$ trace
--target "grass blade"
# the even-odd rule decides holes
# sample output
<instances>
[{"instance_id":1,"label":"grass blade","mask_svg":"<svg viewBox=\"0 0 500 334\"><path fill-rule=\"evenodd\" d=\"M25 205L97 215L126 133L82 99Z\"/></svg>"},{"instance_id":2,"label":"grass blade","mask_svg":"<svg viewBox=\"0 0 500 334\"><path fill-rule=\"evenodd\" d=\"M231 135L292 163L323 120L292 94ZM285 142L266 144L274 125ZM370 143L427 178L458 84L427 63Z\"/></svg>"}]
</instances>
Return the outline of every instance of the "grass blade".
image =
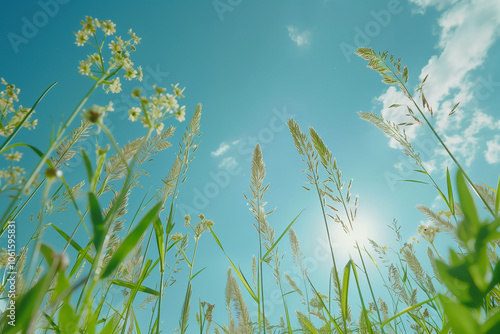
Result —
<instances>
[{"instance_id":1,"label":"grass blade","mask_svg":"<svg viewBox=\"0 0 500 334\"><path fill-rule=\"evenodd\" d=\"M403 310L402 311L383 322L381 325L382 328L389 323L405 314L414 309L418 308L423 305L434 301L437 297L433 297L433 298L427 300L414 305L408 307Z\"/></svg>"},{"instance_id":2,"label":"grass blade","mask_svg":"<svg viewBox=\"0 0 500 334\"><path fill-rule=\"evenodd\" d=\"M344 273L342 286L341 297L341 308L342 316L344 320L348 319L348 292L350 276L350 267L351 269L352 260L350 260L347 264L344 269Z\"/></svg>"},{"instance_id":3,"label":"grass blade","mask_svg":"<svg viewBox=\"0 0 500 334\"><path fill-rule=\"evenodd\" d=\"M116 279L114 279L109 283L126 288L131 289L131 290L136 288L136 284L127 281ZM137 287L137 291L138 291L150 294L150 295L159 296L159 292L153 289L141 285Z\"/></svg>"},{"instance_id":4,"label":"grass blade","mask_svg":"<svg viewBox=\"0 0 500 334\"><path fill-rule=\"evenodd\" d=\"M157 216L161 207L161 203L157 203L142 219L139 223L125 238L116 251L103 271L101 278L105 278L112 274L113 272L140 240L141 237L152 222Z\"/></svg>"},{"instance_id":5,"label":"grass blade","mask_svg":"<svg viewBox=\"0 0 500 334\"><path fill-rule=\"evenodd\" d=\"M448 198L448 205L450 209L451 214L454 215L455 213L455 209L454 211L455 204L453 196L452 186L450 176L449 170L447 167L447 180Z\"/></svg>"},{"instance_id":6,"label":"grass blade","mask_svg":"<svg viewBox=\"0 0 500 334\"><path fill-rule=\"evenodd\" d=\"M250 294L255 301L258 302L258 299L254 292L240 271L234 264L225 251L221 243L210 225L209 227L210 231L212 234L216 242L219 246L229 261L233 269L236 273L238 276L240 280L244 285L246 289Z\"/></svg>"},{"instance_id":7,"label":"grass blade","mask_svg":"<svg viewBox=\"0 0 500 334\"><path fill-rule=\"evenodd\" d=\"M474 225L474 229L476 226L479 221L478 214L474 202L473 198L469 190L464 178L463 174L459 171L457 174L457 185L460 201L460 205L465 216L470 223Z\"/></svg>"},{"instance_id":8,"label":"grass blade","mask_svg":"<svg viewBox=\"0 0 500 334\"><path fill-rule=\"evenodd\" d=\"M496 193L495 208L495 215L498 216L499 209L500 205L500 177L499 179Z\"/></svg>"},{"instance_id":9,"label":"grass blade","mask_svg":"<svg viewBox=\"0 0 500 334\"><path fill-rule=\"evenodd\" d=\"M165 259L165 246L163 234L163 226L159 217L157 217L153 222L154 229L155 233L156 241L160 259L160 272L164 273Z\"/></svg>"},{"instance_id":10,"label":"grass blade","mask_svg":"<svg viewBox=\"0 0 500 334\"><path fill-rule=\"evenodd\" d=\"M93 259L77 242L71 239L70 244L81 256L85 257L85 258L88 262L93 263ZM70 236L69 236L63 231L59 228L51 223L47 224L51 226L67 241L70 240Z\"/></svg>"},{"instance_id":11,"label":"grass blade","mask_svg":"<svg viewBox=\"0 0 500 334\"><path fill-rule=\"evenodd\" d=\"M51 89L58 83L56 82L55 82L49 86L40 96L23 119L19 125L15 128L13 132L5 141L0 147L0 153L5 151L8 148L5 148L12 140L17 134L20 130L24 124L33 112L35 108L37 105L48 92Z\"/></svg>"},{"instance_id":12,"label":"grass blade","mask_svg":"<svg viewBox=\"0 0 500 334\"><path fill-rule=\"evenodd\" d=\"M92 165L90 160L85 150L82 149L81 152L82 157L86 170L90 186L91 184L92 186L92 182L94 175Z\"/></svg>"},{"instance_id":13,"label":"grass blade","mask_svg":"<svg viewBox=\"0 0 500 334\"><path fill-rule=\"evenodd\" d=\"M262 258L261 261L262 262L266 259L269 254L275 247L292 226L304 210L302 210L292 221L282 233L279 237L272 245Z\"/></svg>"},{"instance_id":14,"label":"grass blade","mask_svg":"<svg viewBox=\"0 0 500 334\"><path fill-rule=\"evenodd\" d=\"M99 203L94 193L89 192L88 197L89 197L89 201L90 215L93 227L93 232L94 236L93 240L97 255L99 253L104 241L105 236L104 221Z\"/></svg>"},{"instance_id":15,"label":"grass blade","mask_svg":"<svg viewBox=\"0 0 500 334\"><path fill-rule=\"evenodd\" d=\"M345 333L339 326L336 321L332 316L328 310L328 309L323 300L323 299L310 280L308 276L306 276L306 277L308 281L321 304L323 308L327 314L330 320L334 326L337 331L341 334L345 334Z\"/></svg>"}]
</instances>

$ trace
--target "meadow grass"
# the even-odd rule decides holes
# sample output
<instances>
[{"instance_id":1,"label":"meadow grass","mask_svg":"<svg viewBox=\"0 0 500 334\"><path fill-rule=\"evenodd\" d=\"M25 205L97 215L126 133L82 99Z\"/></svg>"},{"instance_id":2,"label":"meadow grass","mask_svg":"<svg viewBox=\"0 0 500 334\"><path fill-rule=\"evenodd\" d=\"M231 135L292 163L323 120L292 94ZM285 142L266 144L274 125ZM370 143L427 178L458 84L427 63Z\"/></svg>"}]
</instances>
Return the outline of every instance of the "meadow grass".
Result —
<instances>
[{"instance_id":1,"label":"meadow grass","mask_svg":"<svg viewBox=\"0 0 500 334\"><path fill-rule=\"evenodd\" d=\"M186 108L179 105L184 90L174 84L171 90L155 86L153 95L147 97L137 88L131 94L138 104L129 111L129 121L139 121L145 126L145 134L120 147L103 120L113 109L113 104L86 106L94 91L101 87L108 93L121 94L121 80L142 79L142 70L130 59L141 39L130 30L128 40L117 37L107 42L116 32L115 23L86 17L76 35L76 44L96 49L79 65L79 72L93 80L93 84L66 120L52 132L48 149L44 153L31 144L14 141L22 128L32 129L38 124L33 118L35 107L54 85L49 86L30 110L16 106L20 90L2 79L5 88L0 94L2 144L0 150L10 165L1 171L0 192L9 199L2 214L0 236L12 236L17 229L15 220L33 206L33 199L41 200L39 211L32 213L31 220L36 221L31 237L23 247L5 247L0 252L0 265L3 270L0 297L7 305L0 320L1 333L166 333L161 324L172 321L163 308L174 301L166 299L166 292L173 284L185 290L184 299L176 305L180 314L176 333L489 333L500 333L500 267L498 263L500 187L492 188L474 183L435 130L428 118L434 114L424 95L425 78L417 90L421 105L407 89L408 69L395 57L366 48L357 51L382 78L384 83L398 86L408 99L409 105L394 105L390 108L402 108L417 124L426 124L458 168L455 182L447 169L445 189L428 171L419 154L407 138L404 128L415 124L396 124L377 114L361 112L360 117L376 126L400 145L404 154L413 159L419 173L425 175L444 201L447 211L435 212L424 206L417 207L432 224L419 226L418 233L428 243L426 264L422 264L413 243L404 242L397 221L390 225L398 245L394 249L370 240L371 250L356 242L356 255L343 264L334 250L331 236L333 224L339 224L345 234L351 233L356 225L359 197L351 193L353 179L346 183L338 163L315 129L311 127L305 133L293 118L287 122L293 144L306 167L304 189L317 199L329 247L330 267L327 287L318 285L319 277L310 276L294 225L300 222L302 211L292 214L286 227L278 231L269 222L274 210L266 211L265 196L271 184L265 182L266 170L261 147L257 144L253 153L249 191L245 196L250 206L257 235L253 258L248 267L242 267L231 259L213 221L201 214L196 218L180 217L193 233L183 235L174 231L178 194L199 144L201 104L195 109L181 138L170 169L161 179L161 187L154 193L146 192L133 212L128 212L131 196L135 195L148 162L163 151L172 150L170 141L176 130L172 125L165 127L166 119L173 117L180 122L185 120ZM228 261L225 296L227 322L214 320L214 305L200 300L193 308L193 280L205 270L195 262L202 234L210 236ZM64 168L76 155L81 157L85 169L80 182L70 186L63 175ZM265 305L267 292L277 286L283 306L279 321L270 320ZM77 218L73 230L69 231L47 221L49 216L70 209ZM439 253L434 241L437 234L444 231L455 244L448 257ZM95 156L77 146L79 142L90 140L90 131L102 131L105 139L97 143ZM22 154L20 148L32 150L40 157L29 174L19 165ZM59 254L43 234L48 229L66 242ZM293 263L300 274L293 277L283 269L283 260ZM145 308L152 310L149 323L138 319L137 312ZM475 195L492 219L482 219L474 200ZM377 273L386 291L375 290L372 273ZM287 238L293 256L285 257L280 247ZM177 282L177 274L182 267L188 269L187 279ZM257 317L250 316L249 303L256 305ZM67 134L75 119L80 116L80 124ZM121 298L121 306L117 308L115 298ZM117 295L114 287L120 287L123 291ZM457 105L450 112L450 118L456 110ZM196 320L190 317L195 309Z\"/></svg>"}]
</instances>

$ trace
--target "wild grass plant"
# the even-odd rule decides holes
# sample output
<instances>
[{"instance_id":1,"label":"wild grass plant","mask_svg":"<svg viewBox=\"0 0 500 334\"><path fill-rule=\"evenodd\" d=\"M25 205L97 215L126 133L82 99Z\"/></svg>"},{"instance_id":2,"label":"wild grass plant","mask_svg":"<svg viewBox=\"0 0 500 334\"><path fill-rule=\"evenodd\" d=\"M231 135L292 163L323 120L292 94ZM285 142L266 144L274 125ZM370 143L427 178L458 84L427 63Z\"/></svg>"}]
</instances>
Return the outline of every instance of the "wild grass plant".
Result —
<instances>
[{"instance_id":1,"label":"wild grass plant","mask_svg":"<svg viewBox=\"0 0 500 334\"><path fill-rule=\"evenodd\" d=\"M8 240L21 226L15 222L39 201L42 205L32 215L32 236L23 247L9 243L0 253L2 272L0 298L7 304L0 321L1 333L165 333L164 324L172 322L172 315L165 313L165 305L175 303L179 313L177 333L496 333L500 332L500 267L498 263L500 187L492 188L474 183L441 138L429 118L434 114L424 95L425 78L417 90L419 104L407 87L408 69L392 56L363 47L356 53L367 60L370 68L381 74L385 83L398 86L408 99L409 106L394 105L390 108L402 108L415 123L427 125L459 170L455 182L447 169L445 187L428 171L420 155L406 136L404 128L415 124L396 124L377 114L360 112L361 118L370 122L396 141L416 165L416 172L427 177L428 181L410 180L433 185L448 209L436 213L426 206L417 207L431 223L417 227L418 234L428 244L426 264L417 254L417 244L403 241L396 219L390 226L398 244L394 247L381 246L371 239L371 249L356 241L355 252L345 264L333 249L332 230L335 223L348 235L356 229L359 197L352 194L353 180L346 181L336 159L314 127L305 132L294 119L287 121L292 141L305 166L305 190L316 198L329 248L329 276L326 288L307 268L303 249L293 225L301 223L301 211L292 213L288 223L277 230L271 223L273 210L266 210L267 181L264 157L259 144L253 152L249 192L245 196L253 216L256 234L254 254L248 267L242 267L231 259L213 221L200 214L197 218L176 216L178 194L199 144L201 104L195 109L172 157L172 166L161 179L161 188L146 192L132 205L130 200L137 192L149 162L164 151L172 150L170 141L176 131L173 125L165 126L168 118L185 121L186 107L178 105L184 90L173 84L171 90L156 86L149 97L138 88L131 91L138 104L129 110L129 120L142 122L145 134L120 147L104 121L114 105L88 105L94 91L101 87L108 93L123 94L121 80L142 80L142 69L130 60L141 39L130 29L127 38L117 37L115 23L86 17L76 35L76 45L96 49L80 62L79 72L94 82L66 120L52 132L47 150L43 152L33 144L16 141L19 132L35 128L34 111L45 94L50 93L52 84L29 110L18 105L20 89L2 79L5 88L0 94L0 134L6 138L0 150L9 165L1 170L0 193L8 200L1 215L0 236ZM229 271L220 275L226 279L224 315L222 308L201 300L193 307L197 281L207 263L199 265L195 262L202 234L209 235L229 262ZM278 321L270 317L265 303L269 290L278 288L283 310ZM72 185L65 179L64 168L78 155L82 158L84 174ZM449 256L439 252L434 239L443 232L456 243ZM21 148L33 151L39 158L29 174L21 165ZM104 139L94 142L95 154L78 148L78 143L91 140L93 131L102 131ZM73 212L74 229L53 223L52 218L69 211ZM61 252L57 252L45 233L55 233L66 242ZM185 292L182 302L169 300L167 292L173 285ZM292 275L284 270L284 260L296 266L299 275ZM179 219L191 233L182 235L174 227ZM146 321L136 315L147 307L152 317ZM290 242L291 259L283 253L285 238ZM375 273L386 291L380 291L373 282ZM178 273L183 268L187 271L185 279L177 280ZM480 206L492 217L486 220L479 212ZM255 318L249 313L251 303L258 309ZM67 133L78 116L81 123ZM450 110L450 118L457 109Z\"/></svg>"},{"instance_id":2,"label":"wild grass plant","mask_svg":"<svg viewBox=\"0 0 500 334\"><path fill-rule=\"evenodd\" d=\"M121 93L121 78L142 80L142 68L135 67L130 57L141 40L131 29L127 40L117 35L110 41L116 31L114 22L87 17L76 34L76 45L94 47L96 51L80 62L79 72L95 82L65 122L52 133L46 153L29 144L11 142L22 127L34 128L36 121L30 121L37 103L30 109L15 106L20 90L2 80L6 88L2 93L2 135L8 137L0 149L13 164L2 171L2 192L10 195L11 200L2 214L0 234L13 233L19 228L14 221L33 198L41 197L42 205L37 216L32 238L22 247L3 249L1 262L4 269L2 284L2 297L8 306L0 322L2 333L24 332L91 333L121 333L140 332L134 308L150 307L153 315L149 324L143 331L159 333L162 301L165 291L174 281L173 276L179 270L178 266L185 261L190 266L190 280L197 275L193 271L194 255L188 260L187 248L189 236L172 232L176 198L198 144L200 130L201 104L196 108L182 137L172 167L162 180L162 186L153 194L146 194L133 215L127 215L130 197L145 173L144 167L153 157L171 146L169 140L176 130L172 125L165 128L165 121L173 116L181 123L185 118L185 107L178 105L184 90L175 85L169 93L166 88L155 86L152 96L143 95L139 88L131 92L138 105L129 110L129 121L140 120L145 128L145 135L118 147L112 133L102 121L113 109L112 102L104 106L95 105L85 108L93 92L100 86L108 93ZM67 184L62 169L76 155L81 155L87 178L73 186ZM77 223L73 231L66 231L54 224L47 222L47 217L70 207L74 208ZM23 155L15 150L18 146L27 146L41 157L29 176L17 164ZM91 130L102 131L107 141L95 143L96 151L94 160L86 150L78 150L76 145L89 137ZM62 252L56 253L43 237L45 229L53 229L67 242ZM186 332L189 309L190 282L185 305L182 311L181 332ZM194 227L195 250L200 235L211 222L204 219ZM121 309L113 308L114 286L123 288ZM154 271L159 271L160 280L153 289L142 284ZM157 249L157 257L151 260L147 255L152 245L153 233ZM78 236L83 225L91 240L83 244ZM68 135L66 131L74 120L81 116L83 121ZM15 305L15 312L10 312L9 306ZM38 254L43 255L44 261L38 260ZM167 214L162 219L160 214L165 210ZM76 257L69 262L68 254Z\"/></svg>"}]
</instances>

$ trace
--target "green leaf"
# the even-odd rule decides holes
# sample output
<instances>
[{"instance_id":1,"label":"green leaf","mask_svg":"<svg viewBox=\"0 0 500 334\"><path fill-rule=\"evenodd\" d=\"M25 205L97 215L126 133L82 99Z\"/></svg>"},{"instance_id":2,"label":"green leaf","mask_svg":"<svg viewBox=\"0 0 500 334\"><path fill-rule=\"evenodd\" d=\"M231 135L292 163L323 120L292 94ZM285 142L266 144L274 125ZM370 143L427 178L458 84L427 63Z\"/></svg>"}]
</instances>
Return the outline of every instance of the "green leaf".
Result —
<instances>
[{"instance_id":1,"label":"green leaf","mask_svg":"<svg viewBox=\"0 0 500 334\"><path fill-rule=\"evenodd\" d=\"M349 316L348 311L348 294L350 275L350 270L352 262L352 260L350 260L346 265L344 269L344 273L342 286L341 295L341 311L343 319L347 320Z\"/></svg>"},{"instance_id":2,"label":"green leaf","mask_svg":"<svg viewBox=\"0 0 500 334\"><path fill-rule=\"evenodd\" d=\"M481 333L488 334L496 334L500 333L500 310L497 306L497 308L493 309L489 315L487 320L485 322L481 327Z\"/></svg>"},{"instance_id":3,"label":"green leaf","mask_svg":"<svg viewBox=\"0 0 500 334\"><path fill-rule=\"evenodd\" d=\"M89 182L90 186L92 183L92 179L93 181L94 174L91 162L85 150L81 149L81 153L84 164L86 169L87 175Z\"/></svg>"},{"instance_id":4,"label":"green leaf","mask_svg":"<svg viewBox=\"0 0 500 334\"><path fill-rule=\"evenodd\" d=\"M464 178L464 177L460 170L457 174L457 185L460 201L460 205L465 216L470 224L472 231L477 230L479 222L478 214L477 213L473 198L471 194Z\"/></svg>"},{"instance_id":5,"label":"green leaf","mask_svg":"<svg viewBox=\"0 0 500 334\"><path fill-rule=\"evenodd\" d=\"M399 318L403 315L415 309L420 307L425 304L429 303L435 300L438 297L434 297L432 298L414 305L408 307L403 310L385 321L382 323L381 327L383 327L394 320Z\"/></svg>"},{"instance_id":6,"label":"green leaf","mask_svg":"<svg viewBox=\"0 0 500 334\"><path fill-rule=\"evenodd\" d=\"M111 258L106 267L101 275L101 278L105 278L112 274L118 266L125 258L131 250L135 248L136 244L139 242L141 237L152 222L156 219L161 208L161 203L157 203L142 219L139 223L125 238Z\"/></svg>"},{"instance_id":7,"label":"green leaf","mask_svg":"<svg viewBox=\"0 0 500 334\"><path fill-rule=\"evenodd\" d=\"M59 316L58 321L62 330L62 333L69 334L73 334L78 332L78 319L75 313L74 309L68 302L63 303L59 312Z\"/></svg>"},{"instance_id":8,"label":"green leaf","mask_svg":"<svg viewBox=\"0 0 500 334\"><path fill-rule=\"evenodd\" d=\"M272 245L262 258L261 261L262 262L277 245L279 242L292 226L301 214L304 211L302 210L292 221L282 233L280 236Z\"/></svg>"},{"instance_id":9,"label":"green leaf","mask_svg":"<svg viewBox=\"0 0 500 334\"><path fill-rule=\"evenodd\" d=\"M54 290L49 301L52 302L58 298L64 292L70 289L71 289L71 285L68 279L64 273L65 272L60 272L57 278L57 282ZM71 294L67 294L64 299L65 299L67 303L69 303Z\"/></svg>"},{"instance_id":10,"label":"green leaf","mask_svg":"<svg viewBox=\"0 0 500 334\"><path fill-rule=\"evenodd\" d=\"M116 279L114 279L110 281L110 283L116 285L133 290L134 289L136 288L136 283L132 283L127 281ZM138 291L150 294L150 295L159 296L159 292L153 289L140 285L137 288Z\"/></svg>"},{"instance_id":11,"label":"green leaf","mask_svg":"<svg viewBox=\"0 0 500 334\"><path fill-rule=\"evenodd\" d=\"M330 313L321 296L314 286L310 280L308 276L306 276L307 279L317 297L321 304L329 319L333 324L336 329L340 334L344 334L344 333Z\"/></svg>"},{"instance_id":12,"label":"green leaf","mask_svg":"<svg viewBox=\"0 0 500 334\"><path fill-rule=\"evenodd\" d=\"M230 263L233 269L236 273L240 280L243 284L252 297L257 303L259 300L254 292L240 271L234 264L225 251L221 243L213 230L211 226L208 226L216 242L219 246Z\"/></svg>"},{"instance_id":13,"label":"green leaf","mask_svg":"<svg viewBox=\"0 0 500 334\"><path fill-rule=\"evenodd\" d=\"M301 312L297 311L297 315L300 320L307 328L311 333L312 334L318 334L317 330L307 317L304 316Z\"/></svg>"},{"instance_id":14,"label":"green leaf","mask_svg":"<svg viewBox=\"0 0 500 334\"><path fill-rule=\"evenodd\" d=\"M56 82L55 82L49 86L40 96L23 119L20 124L16 127L12 133L5 141L0 147L0 154L9 148L5 148L12 140L17 134L34 111L35 108L42 99L48 92L51 89L58 83Z\"/></svg>"},{"instance_id":15,"label":"green leaf","mask_svg":"<svg viewBox=\"0 0 500 334\"><path fill-rule=\"evenodd\" d=\"M458 256L453 252L451 252L451 257L453 265L449 266L441 261L436 261L435 264L441 278L443 282L458 300L463 304L469 307L474 308L480 307L482 305L483 295L476 285L473 278L470 274L468 265L465 263L457 263Z\"/></svg>"},{"instance_id":16,"label":"green leaf","mask_svg":"<svg viewBox=\"0 0 500 334\"><path fill-rule=\"evenodd\" d=\"M34 152L40 157L43 158L44 154L44 153L34 146L24 143L18 143L14 144L4 148L0 153L1 153L11 148L19 146L24 146L29 148ZM45 162L50 168L55 168L51 160L50 159L46 159Z\"/></svg>"},{"instance_id":17,"label":"green leaf","mask_svg":"<svg viewBox=\"0 0 500 334\"><path fill-rule=\"evenodd\" d=\"M72 239L71 239L70 244L79 254L85 257L85 258L89 263L93 263L93 259L77 242ZM63 231L55 225L51 223L47 224L51 226L67 241L68 241L70 240L70 236L69 236Z\"/></svg>"},{"instance_id":18,"label":"green leaf","mask_svg":"<svg viewBox=\"0 0 500 334\"><path fill-rule=\"evenodd\" d=\"M449 170L447 167L447 180L448 198L448 205L450 209L451 214L454 215L455 213L455 208L452 187Z\"/></svg>"},{"instance_id":19,"label":"green leaf","mask_svg":"<svg viewBox=\"0 0 500 334\"><path fill-rule=\"evenodd\" d=\"M78 255L74 265L70 272L69 277L72 277L80 268L80 266L83 261L83 259L85 259L90 262L88 263L93 263L93 259L88 253L91 247L93 242L92 243L92 239L87 245ZM91 261L88 260L90 257Z\"/></svg>"},{"instance_id":20,"label":"green leaf","mask_svg":"<svg viewBox=\"0 0 500 334\"><path fill-rule=\"evenodd\" d=\"M194 278L204 270L208 267L205 267L201 269L192 276L190 277L189 281L193 280Z\"/></svg>"},{"instance_id":21,"label":"green leaf","mask_svg":"<svg viewBox=\"0 0 500 334\"><path fill-rule=\"evenodd\" d=\"M472 315L471 311L466 307L460 304L454 302L450 299L443 295L439 295L439 298L443 307L445 313L448 318L452 328L455 334L461 334L482 333L480 329L479 325Z\"/></svg>"},{"instance_id":22,"label":"green leaf","mask_svg":"<svg viewBox=\"0 0 500 334\"><path fill-rule=\"evenodd\" d=\"M155 234L158 251L160 259L160 272L164 274L165 258L165 245L163 235L163 227L161 221L159 217L158 217L154 219L153 223Z\"/></svg>"},{"instance_id":23,"label":"green leaf","mask_svg":"<svg viewBox=\"0 0 500 334\"><path fill-rule=\"evenodd\" d=\"M48 314L44 312L43 314L46 319L50 325L52 330L54 330L56 334L61 334L61 331L57 325L53 320Z\"/></svg>"},{"instance_id":24,"label":"green leaf","mask_svg":"<svg viewBox=\"0 0 500 334\"><path fill-rule=\"evenodd\" d=\"M37 318L37 315L45 295L48 291L50 284L56 273L55 266L51 266L48 272L40 278L38 282L22 296L16 301L16 326L11 326L7 324L9 318L5 317L0 320L0 329L3 329L2 334L15 333L20 331L24 333L27 332L32 321Z\"/></svg>"},{"instance_id":25,"label":"green leaf","mask_svg":"<svg viewBox=\"0 0 500 334\"><path fill-rule=\"evenodd\" d=\"M495 214L498 218L498 216L500 205L500 177L499 179L496 193L495 206Z\"/></svg>"},{"instance_id":26,"label":"green leaf","mask_svg":"<svg viewBox=\"0 0 500 334\"><path fill-rule=\"evenodd\" d=\"M108 322L104 328L100 333L101 334L111 334L113 333L114 325L113 317L110 317L110 321Z\"/></svg>"},{"instance_id":27,"label":"green leaf","mask_svg":"<svg viewBox=\"0 0 500 334\"><path fill-rule=\"evenodd\" d=\"M40 251L45 259L49 266L50 268L54 263L54 258L55 252L47 245L43 243L41 243L40 246Z\"/></svg>"},{"instance_id":28,"label":"green leaf","mask_svg":"<svg viewBox=\"0 0 500 334\"><path fill-rule=\"evenodd\" d=\"M424 184L428 184L427 182L415 180L409 179L402 179L404 180L399 180L397 181L404 182L410 182Z\"/></svg>"},{"instance_id":29,"label":"green leaf","mask_svg":"<svg viewBox=\"0 0 500 334\"><path fill-rule=\"evenodd\" d=\"M89 199L89 203L90 215L93 227L93 233L94 237L93 240L96 251L96 253L100 253L101 248L103 244L105 236L104 221L99 203L94 193L90 192L88 195Z\"/></svg>"}]
</instances>

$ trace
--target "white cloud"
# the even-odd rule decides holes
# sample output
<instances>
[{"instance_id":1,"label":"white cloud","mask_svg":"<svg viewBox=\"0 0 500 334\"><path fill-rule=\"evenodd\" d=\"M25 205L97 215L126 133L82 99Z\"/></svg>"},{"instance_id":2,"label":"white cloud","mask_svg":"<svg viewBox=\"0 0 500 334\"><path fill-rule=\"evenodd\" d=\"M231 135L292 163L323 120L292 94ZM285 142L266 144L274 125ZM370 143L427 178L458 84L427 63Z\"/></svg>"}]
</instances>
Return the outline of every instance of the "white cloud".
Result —
<instances>
[{"instance_id":1,"label":"white cloud","mask_svg":"<svg viewBox=\"0 0 500 334\"><path fill-rule=\"evenodd\" d=\"M448 6L457 2L459 0L410 0L410 2L414 3L418 6L412 10L414 12L423 14L427 8L427 7L434 6L437 8L435 9L441 10L447 6Z\"/></svg>"},{"instance_id":2,"label":"white cloud","mask_svg":"<svg viewBox=\"0 0 500 334\"><path fill-rule=\"evenodd\" d=\"M486 160L489 164L492 164L500 162L500 135L496 135L493 140L488 141L486 142L487 148L485 152L485 156Z\"/></svg>"},{"instance_id":3,"label":"white cloud","mask_svg":"<svg viewBox=\"0 0 500 334\"><path fill-rule=\"evenodd\" d=\"M232 157L227 157L222 160L219 164L218 166L219 168L230 169L236 166L237 164L237 163L234 157L230 156Z\"/></svg>"},{"instance_id":4,"label":"white cloud","mask_svg":"<svg viewBox=\"0 0 500 334\"><path fill-rule=\"evenodd\" d=\"M297 46L301 47L306 45L309 44L309 39L310 33L309 31L305 31L301 33L299 33L297 29L295 27L289 26L287 27L289 34L289 36L294 43L296 43Z\"/></svg>"},{"instance_id":5,"label":"white cloud","mask_svg":"<svg viewBox=\"0 0 500 334\"><path fill-rule=\"evenodd\" d=\"M393 108L388 107L394 104L406 105L409 101L408 100L403 93L397 90L394 86L390 86L385 93L375 99L382 103L382 115L384 119L388 120L397 124L402 123L416 123L411 117L406 116L407 111L401 108L403 107ZM410 142L417 137L418 125L415 124L411 126L405 127L405 130L407 137ZM391 138L389 142L389 146L393 148L399 148L400 146L395 139Z\"/></svg>"},{"instance_id":6,"label":"white cloud","mask_svg":"<svg viewBox=\"0 0 500 334\"><path fill-rule=\"evenodd\" d=\"M421 71L419 76L421 81L428 74L424 89L424 93L435 114L435 128L458 159L464 161L466 165L470 165L477 154L485 146L484 137L488 130L499 129L499 121L479 110L481 106L476 103L482 98L477 95L477 79L472 72L482 66L490 49L500 35L500 1L482 0L409 0L416 5L417 11L423 13L428 7L434 7L442 13L438 21L439 29L439 40L436 54L431 57ZM409 121L403 110L394 108L388 109L391 104L408 104L409 102L395 87L391 87L376 99L383 104L382 114L385 118L397 123ZM429 166L444 166L443 156L448 156L442 148L437 147L434 157L429 157ZM496 161L498 139L485 143L489 147L485 152L487 161ZM419 136L418 126L406 127L407 134L410 141ZM458 108L457 112L451 117L447 115L459 100L463 109ZM397 147L397 143L393 139L388 143L392 147ZM431 161L438 158L438 161Z\"/></svg>"},{"instance_id":7,"label":"white cloud","mask_svg":"<svg viewBox=\"0 0 500 334\"><path fill-rule=\"evenodd\" d=\"M216 157L217 157L225 153L230 147L230 145L226 144L223 141L219 146L219 148L215 151L211 152L211 156Z\"/></svg>"}]
</instances>

